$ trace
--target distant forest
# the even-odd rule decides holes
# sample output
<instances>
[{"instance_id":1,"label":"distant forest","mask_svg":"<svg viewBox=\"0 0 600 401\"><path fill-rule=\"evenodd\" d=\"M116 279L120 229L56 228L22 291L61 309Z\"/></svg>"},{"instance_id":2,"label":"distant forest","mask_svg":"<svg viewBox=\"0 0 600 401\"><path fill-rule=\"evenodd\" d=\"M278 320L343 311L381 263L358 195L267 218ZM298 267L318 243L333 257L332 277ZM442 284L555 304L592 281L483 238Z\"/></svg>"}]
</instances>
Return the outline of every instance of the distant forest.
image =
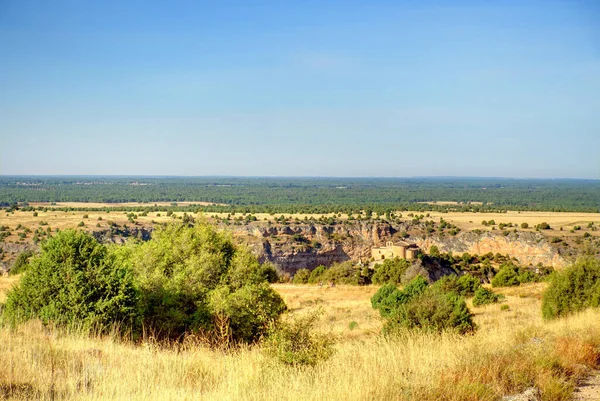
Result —
<instances>
[{"instance_id":1,"label":"distant forest","mask_svg":"<svg viewBox=\"0 0 600 401\"><path fill-rule=\"evenodd\" d=\"M600 180L551 179L461 178L294 178L238 177L134 177L66 176L1 176L0 181L0 206L8 207L29 202L105 202L109 203L132 202L210 202L228 205L195 207L207 211L234 211L283 213L304 212L322 213L367 210L439 210L484 211L521 210L600 212ZM459 205L430 205L422 202L459 202Z\"/></svg>"}]
</instances>

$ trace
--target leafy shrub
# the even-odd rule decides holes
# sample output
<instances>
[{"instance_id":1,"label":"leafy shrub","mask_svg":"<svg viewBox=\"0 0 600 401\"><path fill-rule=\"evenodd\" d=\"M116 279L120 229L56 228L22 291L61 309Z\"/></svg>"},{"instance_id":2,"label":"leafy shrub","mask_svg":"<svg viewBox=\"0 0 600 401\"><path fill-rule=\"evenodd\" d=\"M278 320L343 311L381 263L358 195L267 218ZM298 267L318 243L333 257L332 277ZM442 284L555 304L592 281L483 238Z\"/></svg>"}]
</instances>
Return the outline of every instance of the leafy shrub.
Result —
<instances>
[{"instance_id":1,"label":"leafy shrub","mask_svg":"<svg viewBox=\"0 0 600 401\"><path fill-rule=\"evenodd\" d=\"M30 258L34 255L33 251L27 250L22 252L18 255L9 272L10 275L15 275L20 274L26 271L29 266L29 262Z\"/></svg>"},{"instance_id":2,"label":"leafy shrub","mask_svg":"<svg viewBox=\"0 0 600 401\"><path fill-rule=\"evenodd\" d=\"M321 281L322 281L322 274L326 271L326 267L321 265L320 265L311 272L308 282L310 284L315 284Z\"/></svg>"},{"instance_id":3,"label":"leafy shrub","mask_svg":"<svg viewBox=\"0 0 600 401\"><path fill-rule=\"evenodd\" d=\"M539 276L532 272L533 271L527 270L519 269L518 274L518 279L519 283L526 283L535 282L539 281L538 277Z\"/></svg>"},{"instance_id":4,"label":"leafy shrub","mask_svg":"<svg viewBox=\"0 0 600 401\"><path fill-rule=\"evenodd\" d=\"M422 293L416 296L409 301L393 309L388 318L384 326L384 333L388 334L392 334L402 328L439 332L447 330L456 332L460 334L465 334L474 331L476 326L472 319L472 314L468 309L463 298L453 292L446 293L435 287L429 287Z\"/></svg>"},{"instance_id":5,"label":"leafy shrub","mask_svg":"<svg viewBox=\"0 0 600 401\"><path fill-rule=\"evenodd\" d=\"M278 324L272 326L265 341L265 349L268 354L276 358L282 363L295 366L304 365L313 366L320 362L328 359L334 352L333 346L334 342L330 335L314 332L314 326L319 316L318 312L309 314L305 316L294 316L282 321Z\"/></svg>"},{"instance_id":6,"label":"leafy shrub","mask_svg":"<svg viewBox=\"0 0 600 401\"><path fill-rule=\"evenodd\" d=\"M419 276L411 281L404 289L400 290L392 284L386 284L372 297L371 302L373 307L379 310L382 317L387 318L384 327L384 333L392 334L403 328L410 329L418 329L437 332L445 330L455 331L462 334L475 330L475 324L463 298L454 291L447 292L440 286L429 286L426 280Z\"/></svg>"},{"instance_id":7,"label":"leafy shrub","mask_svg":"<svg viewBox=\"0 0 600 401\"><path fill-rule=\"evenodd\" d=\"M34 259L17 288L9 293L5 311L10 321L17 322L33 318L62 325L76 324L81 326L105 328L116 322L139 333L143 327L152 335L159 338L179 339L188 332L199 332L215 343L226 345L232 342L254 342L263 336L269 327L287 307L282 299L268 284L278 279L271 264L261 264L246 248L235 245L230 237L203 223L191 227L183 223L174 223L154 232L153 240L140 244L106 247L100 244L89 235L71 230L62 232L42 246L42 254Z\"/></svg>"},{"instance_id":8,"label":"leafy shrub","mask_svg":"<svg viewBox=\"0 0 600 401\"><path fill-rule=\"evenodd\" d=\"M299 270L294 274L293 281L294 284L307 284L310 276L310 271L304 268Z\"/></svg>"},{"instance_id":9,"label":"leafy shrub","mask_svg":"<svg viewBox=\"0 0 600 401\"><path fill-rule=\"evenodd\" d=\"M130 269L122 265L106 247L100 244L88 234L66 229L50 239L42 247L40 255L33 258L28 269L17 286L8 293L4 314L11 322L15 323L39 317L45 324L50 322L65 326L76 324L88 328L103 330L114 324L121 324L125 328L133 327L138 321L138 306L139 294L134 285Z\"/></svg>"},{"instance_id":10,"label":"leafy shrub","mask_svg":"<svg viewBox=\"0 0 600 401\"><path fill-rule=\"evenodd\" d=\"M578 260L572 265L559 272L555 273L551 278L550 284L544 293L542 301L542 313L544 318L548 319L555 318L573 313L589 307L596 307L600 306L600 260L592 257L587 257Z\"/></svg>"},{"instance_id":11,"label":"leafy shrub","mask_svg":"<svg viewBox=\"0 0 600 401\"><path fill-rule=\"evenodd\" d=\"M382 264L376 264L374 273L372 277L372 282L375 284L381 284L390 283L397 284L401 283L401 279L403 275L406 271L410 265L410 263L404 259L395 258L393 259L388 259L384 260Z\"/></svg>"},{"instance_id":12,"label":"leafy shrub","mask_svg":"<svg viewBox=\"0 0 600 401\"><path fill-rule=\"evenodd\" d=\"M520 284L519 277L519 271L517 267L511 264L503 264L498 272L494 277L491 282L493 287L502 287L517 286Z\"/></svg>"},{"instance_id":13,"label":"leafy shrub","mask_svg":"<svg viewBox=\"0 0 600 401\"><path fill-rule=\"evenodd\" d=\"M390 295L398 290L395 284L388 283L384 285L372 296L371 300L372 308L380 310L381 314L382 307L385 301Z\"/></svg>"},{"instance_id":14,"label":"leafy shrub","mask_svg":"<svg viewBox=\"0 0 600 401\"><path fill-rule=\"evenodd\" d=\"M459 277L452 275L444 276L432 285L438 288L444 292L454 292L459 295L466 297L473 296L475 292L481 285L480 280L476 278L469 274L466 274Z\"/></svg>"},{"instance_id":15,"label":"leafy shrub","mask_svg":"<svg viewBox=\"0 0 600 401\"><path fill-rule=\"evenodd\" d=\"M235 245L231 237L200 221L191 227L181 222L176 222L154 232L152 240L138 245L120 248L122 259L131 264L142 293L142 313L145 325L156 337L179 338L187 332L199 331L213 337L218 331L220 343L239 342L254 342L266 333L267 328L286 308L282 298L267 284L277 278L272 265L262 265L246 248Z\"/></svg>"},{"instance_id":16,"label":"leafy shrub","mask_svg":"<svg viewBox=\"0 0 600 401\"><path fill-rule=\"evenodd\" d=\"M334 264L323 272L321 276L321 281L330 282L339 284L343 284L358 285L360 276L360 270L354 267L351 262L344 262L342 263Z\"/></svg>"},{"instance_id":17,"label":"leafy shrub","mask_svg":"<svg viewBox=\"0 0 600 401\"><path fill-rule=\"evenodd\" d=\"M484 287L479 287L475 292L473 299L473 306L479 306L498 302L500 296L492 291Z\"/></svg>"}]
</instances>

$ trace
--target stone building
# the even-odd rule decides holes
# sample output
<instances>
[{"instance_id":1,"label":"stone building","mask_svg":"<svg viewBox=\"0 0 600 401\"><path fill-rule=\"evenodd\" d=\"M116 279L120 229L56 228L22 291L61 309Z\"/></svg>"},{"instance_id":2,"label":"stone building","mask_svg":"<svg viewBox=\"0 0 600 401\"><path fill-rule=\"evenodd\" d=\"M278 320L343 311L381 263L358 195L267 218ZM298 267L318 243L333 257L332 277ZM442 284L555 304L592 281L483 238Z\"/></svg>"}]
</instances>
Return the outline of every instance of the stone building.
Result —
<instances>
[{"instance_id":1,"label":"stone building","mask_svg":"<svg viewBox=\"0 0 600 401\"><path fill-rule=\"evenodd\" d=\"M374 261L388 259L392 259L396 257L408 260L411 260L415 259L420 251L419 247L415 244L413 244L403 241L387 241L383 247L371 247L371 255Z\"/></svg>"}]
</instances>

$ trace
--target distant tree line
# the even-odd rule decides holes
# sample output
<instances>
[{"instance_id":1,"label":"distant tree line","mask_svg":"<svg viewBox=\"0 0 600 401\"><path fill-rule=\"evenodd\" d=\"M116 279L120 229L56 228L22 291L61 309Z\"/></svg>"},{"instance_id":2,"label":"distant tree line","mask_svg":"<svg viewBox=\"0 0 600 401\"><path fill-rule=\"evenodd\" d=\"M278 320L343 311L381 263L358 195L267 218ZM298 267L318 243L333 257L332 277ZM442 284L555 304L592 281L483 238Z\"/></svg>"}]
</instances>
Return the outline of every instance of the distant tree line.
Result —
<instances>
[{"instance_id":1,"label":"distant tree line","mask_svg":"<svg viewBox=\"0 0 600 401\"><path fill-rule=\"evenodd\" d=\"M0 206L9 207L14 204L26 202L102 202L111 203L134 202L186 202L201 201L228 206L200 206L205 212L236 211L286 213L302 212L307 213L353 212L368 211L383 216L395 210L484 211L524 210L599 212L600 180L521 180L493 178L323 178L161 177L40 177L6 176L0 178ZM423 203L432 201L457 202L457 205L438 205Z\"/></svg>"}]
</instances>

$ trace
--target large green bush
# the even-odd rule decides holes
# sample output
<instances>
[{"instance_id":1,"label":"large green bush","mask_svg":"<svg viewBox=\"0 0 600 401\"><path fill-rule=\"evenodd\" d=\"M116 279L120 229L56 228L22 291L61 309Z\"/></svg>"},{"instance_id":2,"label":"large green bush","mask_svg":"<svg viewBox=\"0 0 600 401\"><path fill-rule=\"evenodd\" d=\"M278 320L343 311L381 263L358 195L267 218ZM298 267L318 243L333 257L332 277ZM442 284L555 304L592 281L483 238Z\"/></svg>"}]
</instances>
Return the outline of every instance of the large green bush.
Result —
<instances>
[{"instance_id":1,"label":"large green bush","mask_svg":"<svg viewBox=\"0 0 600 401\"><path fill-rule=\"evenodd\" d=\"M460 334L465 334L474 331L476 326L472 319L472 314L468 309L463 297L453 292L444 292L434 287L428 287L424 292L408 302L397 307L390 315L384 326L384 332L389 333L395 333L399 328L418 329L439 332L447 330L456 332Z\"/></svg>"},{"instance_id":2,"label":"large green bush","mask_svg":"<svg viewBox=\"0 0 600 401\"><path fill-rule=\"evenodd\" d=\"M596 307L600 306L600 259L593 257L585 257L577 261L572 265L559 272L555 273L551 278L550 284L544 293L542 303L542 313L544 318L549 319L567 315L584 309L590 307Z\"/></svg>"},{"instance_id":3,"label":"large green bush","mask_svg":"<svg viewBox=\"0 0 600 401\"><path fill-rule=\"evenodd\" d=\"M498 272L494 277L491 282L493 287L501 287L518 286L520 285L519 276L519 268L511 264L503 264Z\"/></svg>"},{"instance_id":4,"label":"large green bush","mask_svg":"<svg viewBox=\"0 0 600 401\"><path fill-rule=\"evenodd\" d=\"M119 262L115 255L88 234L72 230L67 230L61 232L41 246L41 254L31 260L30 265L17 286L8 293L4 315L10 322L17 323L39 317L43 322L66 326L75 325L85 328L104 330L117 323L124 329L137 326L139 315L139 293L135 286L131 270Z\"/></svg>"},{"instance_id":5,"label":"large green bush","mask_svg":"<svg viewBox=\"0 0 600 401\"><path fill-rule=\"evenodd\" d=\"M382 264L376 264L374 273L372 277L372 282L375 284L384 284L388 283L397 284L401 283L403 274L404 274L410 265L410 263L404 259L395 258L393 259L385 259Z\"/></svg>"},{"instance_id":6,"label":"large green bush","mask_svg":"<svg viewBox=\"0 0 600 401\"><path fill-rule=\"evenodd\" d=\"M501 296L484 287L480 287L475 291L473 299L473 306L479 306L498 302Z\"/></svg>"},{"instance_id":7,"label":"large green bush","mask_svg":"<svg viewBox=\"0 0 600 401\"><path fill-rule=\"evenodd\" d=\"M444 291L443 286L429 286L425 279L419 276L410 282L402 291L391 284L384 285L373 297L371 301L374 308L378 309L382 317L386 319L384 326L384 333L392 334L403 328L408 329L417 329L440 332L446 330L455 331L462 334L475 330L475 324L463 298L454 291Z\"/></svg>"},{"instance_id":8,"label":"large green bush","mask_svg":"<svg viewBox=\"0 0 600 401\"><path fill-rule=\"evenodd\" d=\"M534 268L525 268L517 266L510 262L506 262L500 266L500 269L491 282L493 287L502 287L517 286L524 283L538 282L544 280L554 270L550 267L539 266L536 273L532 269Z\"/></svg>"},{"instance_id":9,"label":"large green bush","mask_svg":"<svg viewBox=\"0 0 600 401\"><path fill-rule=\"evenodd\" d=\"M282 299L268 284L278 278L271 264L261 264L246 248L235 245L230 237L204 222L200 222L192 227L182 223L174 223L155 231L152 240L143 243L106 247L87 234L74 231L62 232L45 244L39 257L33 259L18 287L9 293L6 305L6 317L15 322L34 318L63 325L73 324L106 328L115 322L138 333L144 332L161 339L178 339L191 332L204 334L208 339L222 345L234 342L254 342L261 338L270 326L286 308Z\"/></svg>"},{"instance_id":10,"label":"large green bush","mask_svg":"<svg viewBox=\"0 0 600 401\"><path fill-rule=\"evenodd\" d=\"M348 261L349 262L344 262L335 264L330 267L323 272L321 276L321 281L338 284L358 285L360 277L361 271L357 268L353 266L352 262Z\"/></svg>"},{"instance_id":11,"label":"large green bush","mask_svg":"<svg viewBox=\"0 0 600 401\"><path fill-rule=\"evenodd\" d=\"M308 282L310 284L315 284L321 282L323 273L328 269L325 266L321 265L315 268L311 273L309 277Z\"/></svg>"},{"instance_id":12,"label":"large green bush","mask_svg":"<svg viewBox=\"0 0 600 401\"><path fill-rule=\"evenodd\" d=\"M444 292L454 292L459 295L466 297L469 297L474 295L477 289L479 289L481 286L480 280L470 274L466 274L459 277L452 275L448 275L443 277L432 285L438 288Z\"/></svg>"},{"instance_id":13,"label":"large green bush","mask_svg":"<svg viewBox=\"0 0 600 401\"><path fill-rule=\"evenodd\" d=\"M199 222L192 227L179 223L174 223L155 231L151 240L142 244L119 248L124 263L129 263L135 273L137 282L141 290L141 307L146 329L158 337L178 338L188 332L219 333L221 342L252 342L258 340L265 332L270 322L276 319L285 309L285 304L279 295L268 286L268 282L277 280L273 266L261 264L246 248L234 244L232 238L224 233L216 231L214 227L204 222Z\"/></svg>"},{"instance_id":14,"label":"large green bush","mask_svg":"<svg viewBox=\"0 0 600 401\"><path fill-rule=\"evenodd\" d=\"M296 284L307 284L310 277L310 272L308 269L304 268L300 269L294 274L293 279L293 283Z\"/></svg>"}]
</instances>

